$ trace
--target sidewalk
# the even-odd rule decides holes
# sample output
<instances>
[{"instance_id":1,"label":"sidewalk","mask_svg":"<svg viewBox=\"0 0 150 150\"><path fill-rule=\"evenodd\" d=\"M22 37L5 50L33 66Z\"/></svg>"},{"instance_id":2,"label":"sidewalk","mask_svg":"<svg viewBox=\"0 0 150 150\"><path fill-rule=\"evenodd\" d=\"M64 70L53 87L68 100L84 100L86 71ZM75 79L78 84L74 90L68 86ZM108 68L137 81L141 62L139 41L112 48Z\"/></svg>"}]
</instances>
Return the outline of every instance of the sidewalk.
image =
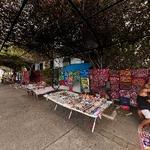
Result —
<instances>
[{"instance_id":1,"label":"sidewalk","mask_svg":"<svg viewBox=\"0 0 150 150\"><path fill-rule=\"evenodd\" d=\"M0 150L140 150L138 140L137 129L138 123L138 119L134 116L126 116L122 114L118 114L114 121L108 120L104 118L98 121L93 135L90 128L93 120L89 118L77 113L73 113L72 118L69 120L67 119L69 111L59 106L57 111L53 111L55 105L44 100L35 100L32 96L28 96L23 90L19 89L15 89L5 85L5 86L0 85Z\"/></svg>"}]
</instances>

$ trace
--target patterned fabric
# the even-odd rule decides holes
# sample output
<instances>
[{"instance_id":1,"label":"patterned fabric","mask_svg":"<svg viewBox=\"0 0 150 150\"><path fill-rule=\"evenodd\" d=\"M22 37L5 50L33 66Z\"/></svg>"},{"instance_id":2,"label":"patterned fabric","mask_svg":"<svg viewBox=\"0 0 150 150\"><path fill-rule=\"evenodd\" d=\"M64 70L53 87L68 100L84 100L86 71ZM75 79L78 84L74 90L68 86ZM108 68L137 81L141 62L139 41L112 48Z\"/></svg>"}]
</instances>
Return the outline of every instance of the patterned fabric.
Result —
<instances>
[{"instance_id":1,"label":"patterned fabric","mask_svg":"<svg viewBox=\"0 0 150 150\"><path fill-rule=\"evenodd\" d=\"M115 76L110 76L110 78L109 79L111 84L119 84L119 79L120 81L119 77Z\"/></svg>"},{"instance_id":2,"label":"patterned fabric","mask_svg":"<svg viewBox=\"0 0 150 150\"><path fill-rule=\"evenodd\" d=\"M149 71L148 69L133 69L132 71L132 75L133 77L144 78L148 77Z\"/></svg>"},{"instance_id":3,"label":"patterned fabric","mask_svg":"<svg viewBox=\"0 0 150 150\"><path fill-rule=\"evenodd\" d=\"M145 79L143 78L133 78L132 81L132 85L134 86L138 86L142 87L145 83Z\"/></svg>"},{"instance_id":4,"label":"patterned fabric","mask_svg":"<svg viewBox=\"0 0 150 150\"><path fill-rule=\"evenodd\" d=\"M131 80L131 76L120 76L120 82L130 82L131 84L132 78Z\"/></svg>"},{"instance_id":5,"label":"patterned fabric","mask_svg":"<svg viewBox=\"0 0 150 150\"><path fill-rule=\"evenodd\" d=\"M99 92L103 91L103 87L105 87L105 85L109 78L109 69L91 69L90 72L90 85L92 92L96 92L101 93Z\"/></svg>"},{"instance_id":6,"label":"patterned fabric","mask_svg":"<svg viewBox=\"0 0 150 150\"><path fill-rule=\"evenodd\" d=\"M132 87L130 82L120 82L120 89L123 90L130 90Z\"/></svg>"},{"instance_id":7,"label":"patterned fabric","mask_svg":"<svg viewBox=\"0 0 150 150\"><path fill-rule=\"evenodd\" d=\"M129 70L121 70L120 73L120 82L126 82L131 83L131 71Z\"/></svg>"},{"instance_id":8,"label":"patterned fabric","mask_svg":"<svg viewBox=\"0 0 150 150\"><path fill-rule=\"evenodd\" d=\"M121 96L119 96L119 92L117 91L112 91L111 94L111 98L113 99L117 99Z\"/></svg>"},{"instance_id":9,"label":"patterned fabric","mask_svg":"<svg viewBox=\"0 0 150 150\"><path fill-rule=\"evenodd\" d=\"M111 86L111 90L114 91L119 91L119 84L112 84Z\"/></svg>"},{"instance_id":10,"label":"patterned fabric","mask_svg":"<svg viewBox=\"0 0 150 150\"><path fill-rule=\"evenodd\" d=\"M120 97L125 97L130 98L130 94L129 90L121 90L119 91Z\"/></svg>"}]
</instances>

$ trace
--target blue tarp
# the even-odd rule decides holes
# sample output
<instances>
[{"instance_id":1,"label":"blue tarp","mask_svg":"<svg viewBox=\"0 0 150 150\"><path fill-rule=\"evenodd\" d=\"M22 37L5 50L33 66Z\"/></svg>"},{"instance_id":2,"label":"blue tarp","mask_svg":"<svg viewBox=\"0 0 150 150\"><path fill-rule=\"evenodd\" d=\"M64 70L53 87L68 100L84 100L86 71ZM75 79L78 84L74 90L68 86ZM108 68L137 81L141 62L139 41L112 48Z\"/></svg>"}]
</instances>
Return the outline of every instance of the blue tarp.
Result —
<instances>
[{"instance_id":1,"label":"blue tarp","mask_svg":"<svg viewBox=\"0 0 150 150\"><path fill-rule=\"evenodd\" d=\"M75 71L88 70L91 66L91 64L89 63L83 63L81 64L72 64L65 67L63 69L64 72L70 72Z\"/></svg>"}]
</instances>

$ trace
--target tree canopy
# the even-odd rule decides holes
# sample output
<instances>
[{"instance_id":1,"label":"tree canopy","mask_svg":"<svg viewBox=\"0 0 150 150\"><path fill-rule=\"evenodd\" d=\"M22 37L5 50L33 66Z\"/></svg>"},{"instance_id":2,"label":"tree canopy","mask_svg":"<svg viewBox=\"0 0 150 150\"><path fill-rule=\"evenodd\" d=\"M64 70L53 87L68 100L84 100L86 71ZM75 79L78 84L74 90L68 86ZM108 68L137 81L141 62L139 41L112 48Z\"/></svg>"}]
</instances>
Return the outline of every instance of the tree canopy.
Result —
<instances>
[{"instance_id":1,"label":"tree canopy","mask_svg":"<svg viewBox=\"0 0 150 150\"><path fill-rule=\"evenodd\" d=\"M90 60L95 66L98 66L102 63L104 67L118 68L135 67L150 67L150 54L149 50L150 44L150 16L148 0L102 0L60 0L35 0L33 1L29 0L22 12L7 42L12 42L13 44L30 50L34 50L47 56L50 58L62 56L69 56L79 57L86 60ZM12 0L14 1L1 0L0 5L0 15L1 19L0 32L0 42L2 43L6 36L22 4L23 0ZM101 58L104 60L101 62Z\"/></svg>"}]
</instances>

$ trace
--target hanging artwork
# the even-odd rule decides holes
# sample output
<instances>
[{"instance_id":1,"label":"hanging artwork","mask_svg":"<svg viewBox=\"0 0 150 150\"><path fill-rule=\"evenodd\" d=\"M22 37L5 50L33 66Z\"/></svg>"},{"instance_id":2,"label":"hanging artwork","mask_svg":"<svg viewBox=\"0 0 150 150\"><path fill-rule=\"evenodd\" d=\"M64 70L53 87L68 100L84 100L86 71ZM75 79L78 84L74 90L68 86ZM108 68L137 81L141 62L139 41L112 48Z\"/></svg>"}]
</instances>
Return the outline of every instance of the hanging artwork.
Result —
<instances>
[{"instance_id":1,"label":"hanging artwork","mask_svg":"<svg viewBox=\"0 0 150 150\"><path fill-rule=\"evenodd\" d=\"M82 92L89 92L90 91L89 86L89 78L81 77L81 86Z\"/></svg>"}]
</instances>

